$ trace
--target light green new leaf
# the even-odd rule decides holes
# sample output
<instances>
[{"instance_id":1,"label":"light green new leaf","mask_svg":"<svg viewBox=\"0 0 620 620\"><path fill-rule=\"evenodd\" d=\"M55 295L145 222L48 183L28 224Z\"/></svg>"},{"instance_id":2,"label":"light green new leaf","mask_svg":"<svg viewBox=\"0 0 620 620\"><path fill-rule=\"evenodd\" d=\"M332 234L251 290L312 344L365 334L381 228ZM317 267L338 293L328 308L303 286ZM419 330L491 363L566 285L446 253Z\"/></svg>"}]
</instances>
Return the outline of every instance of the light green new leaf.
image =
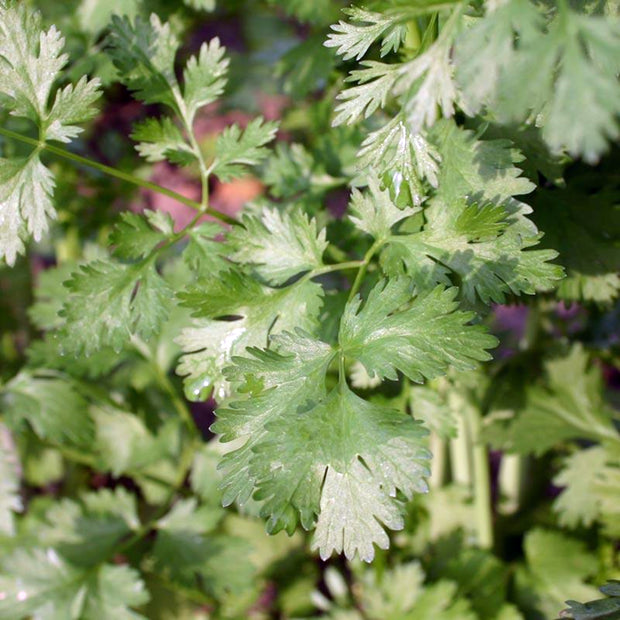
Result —
<instances>
[{"instance_id":1,"label":"light green new leaf","mask_svg":"<svg viewBox=\"0 0 620 620\"><path fill-rule=\"evenodd\" d=\"M19 493L20 487L21 467L17 450L12 436L8 428L0 423L0 535L12 536L15 534L14 513L19 512L23 509L22 501Z\"/></svg>"},{"instance_id":2,"label":"light green new leaf","mask_svg":"<svg viewBox=\"0 0 620 620\"><path fill-rule=\"evenodd\" d=\"M5 386L2 395L3 412L6 416L5 421L12 426L17 426L23 419L29 423L38 436L56 442L72 442L82 446L88 446L92 441L94 434L93 422L89 415L87 401L74 388L70 382L60 377L37 375L23 370Z\"/></svg>"},{"instance_id":3,"label":"light green new leaf","mask_svg":"<svg viewBox=\"0 0 620 620\"><path fill-rule=\"evenodd\" d=\"M388 189L381 190L379 179L371 173L368 178L368 186L369 192L363 193L354 188L352 192L349 208L351 212L350 218L356 227L374 237L377 242L384 242L390 237L392 227L400 221L420 211L420 207L408 207L400 210L392 201Z\"/></svg>"},{"instance_id":4,"label":"light green new leaf","mask_svg":"<svg viewBox=\"0 0 620 620\"><path fill-rule=\"evenodd\" d=\"M486 361L492 356L485 350L496 346L497 340L480 326L467 326L468 322L473 318L473 313L458 311L457 289L446 290L441 287L419 295L412 301L412 287L408 278L396 278L379 284L371 291L364 306L360 312L361 298L357 297L344 309L339 335L339 342L345 355L356 359L364 365L369 374L395 380L399 371L412 380L417 382L445 373L450 366L461 369L472 368L476 361Z\"/></svg>"},{"instance_id":5,"label":"light green new leaf","mask_svg":"<svg viewBox=\"0 0 620 620\"><path fill-rule=\"evenodd\" d=\"M54 25L47 31L43 30L40 14L31 10L22 3L10 2L6 4L0 3L0 105L9 111L11 115L30 119L39 130L40 141L53 140L68 142L82 131L75 123L86 121L96 114L93 104L99 95L99 81L83 78L75 85L68 85L52 96L52 89L68 59L62 52L64 40ZM56 216L52 201L54 186L53 174L41 164L37 148L28 158L0 159L0 259L4 258L12 266L18 254L23 253L26 239L30 234L37 242L48 229L48 219Z\"/></svg>"},{"instance_id":6,"label":"light green new leaf","mask_svg":"<svg viewBox=\"0 0 620 620\"><path fill-rule=\"evenodd\" d=\"M243 131L238 125L233 125L225 129L217 138L215 150L215 159L211 166L211 171L223 181L228 181L233 178L241 176L245 173L245 167L258 165L268 155L268 149L264 146L274 139L278 126L278 122L268 122L259 117L250 122Z\"/></svg>"},{"instance_id":7,"label":"light green new leaf","mask_svg":"<svg viewBox=\"0 0 620 620\"><path fill-rule=\"evenodd\" d=\"M565 488L554 503L554 510L558 512L560 525L573 528L581 524L589 526L596 520L601 521L611 537L620 533L620 507L616 499L620 496L620 460L612 458L611 452L600 446L595 446L575 453L566 459L564 467L554 479L554 485Z\"/></svg>"},{"instance_id":8,"label":"light green new leaf","mask_svg":"<svg viewBox=\"0 0 620 620\"><path fill-rule=\"evenodd\" d=\"M139 143L135 146L138 153L149 162L155 162L167 160L174 164L189 165L196 160L196 155L187 143L180 130L169 117L164 117L161 119L149 118L134 126L131 138Z\"/></svg>"},{"instance_id":9,"label":"light green new leaf","mask_svg":"<svg viewBox=\"0 0 620 620\"><path fill-rule=\"evenodd\" d=\"M188 61L184 73L184 98L190 123L194 118L198 109L214 101L223 93L224 89L229 62L224 56L226 50L221 45L219 39L215 38L208 43L203 43L200 49L198 57L192 56Z\"/></svg>"},{"instance_id":10,"label":"light green new leaf","mask_svg":"<svg viewBox=\"0 0 620 620\"><path fill-rule=\"evenodd\" d=\"M234 250L230 257L235 262L252 265L259 276L271 285L281 285L294 276L304 272L319 268L323 265L322 256L327 246L325 229L318 231L316 222L299 210L288 213L266 208L259 213L246 216L242 219L243 227L234 228L228 236L228 245Z\"/></svg>"},{"instance_id":11,"label":"light green new leaf","mask_svg":"<svg viewBox=\"0 0 620 620\"><path fill-rule=\"evenodd\" d=\"M328 36L324 46L336 48L336 53L342 56L343 60L360 59L366 54L370 46L377 40L381 39L381 57L392 51L396 51L405 40L407 33L407 26L405 22L411 17L410 12L404 10L384 14L370 11L355 7L352 7L343 11L350 19L352 23L341 21L331 27L333 31Z\"/></svg>"},{"instance_id":12,"label":"light green new leaf","mask_svg":"<svg viewBox=\"0 0 620 620\"><path fill-rule=\"evenodd\" d=\"M152 259L131 265L125 265L107 260L99 260L81 266L64 285L72 292L60 313L66 323L57 333L60 345L65 351L77 354L82 353L89 355L104 346L110 346L119 352L133 333L148 338L156 333L167 316L171 298L169 286L156 272Z\"/></svg>"},{"instance_id":13,"label":"light green new leaf","mask_svg":"<svg viewBox=\"0 0 620 620\"><path fill-rule=\"evenodd\" d=\"M384 527L399 529L403 526L401 508L395 499L397 488L406 496L425 491L428 453L424 445L425 431L407 415L360 399L342 383L328 394L325 387L325 373L336 352L330 347L302 333L281 335L273 341L278 352L251 350L252 358L236 358L232 377L245 376L247 396L219 410L214 430L222 434L222 441L245 439L245 444L226 455L222 465L224 473L224 503L237 499L243 504L251 495L262 504L261 514L268 519L268 531L276 532L283 528L292 533L299 519L306 530L317 524L313 545L325 559L334 551L351 558L357 554L368 562L374 557L373 543L384 549L389 543Z\"/></svg>"},{"instance_id":14,"label":"light green new leaf","mask_svg":"<svg viewBox=\"0 0 620 620\"><path fill-rule=\"evenodd\" d=\"M309 281L300 281L288 287L276 289L266 287L252 279L236 276L231 272L226 272L201 284L181 296L184 304L196 310L197 316L206 317L196 319L191 327L185 328L177 340L184 352L177 369L178 374L185 377L185 389L187 397L192 400L204 400L213 388L215 398L219 399L228 394L231 387L222 375L222 370L229 365L232 356L244 354L246 347L267 347L270 335L297 328L314 330L322 302L322 286ZM227 316L232 320L218 320Z\"/></svg>"},{"instance_id":15,"label":"light green new leaf","mask_svg":"<svg viewBox=\"0 0 620 620\"><path fill-rule=\"evenodd\" d=\"M83 618L102 620L144 620L143 616L131 610L130 607L145 604L150 598L137 572L126 566L103 565L95 571L79 569L69 564L53 550L36 549L28 551L22 549L4 557L0 564L0 592L4 593L0 601L0 620L13 620L29 617L45 620L79 620Z\"/></svg>"}]
</instances>

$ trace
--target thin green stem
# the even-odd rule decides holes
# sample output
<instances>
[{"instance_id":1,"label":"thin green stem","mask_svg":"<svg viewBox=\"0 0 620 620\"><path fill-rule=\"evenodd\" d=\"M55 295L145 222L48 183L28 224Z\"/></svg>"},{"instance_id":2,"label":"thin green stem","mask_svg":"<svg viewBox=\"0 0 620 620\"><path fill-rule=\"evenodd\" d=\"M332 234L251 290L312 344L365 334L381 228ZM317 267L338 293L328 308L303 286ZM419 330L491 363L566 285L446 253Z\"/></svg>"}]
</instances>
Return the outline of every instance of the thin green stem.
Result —
<instances>
[{"instance_id":1,"label":"thin green stem","mask_svg":"<svg viewBox=\"0 0 620 620\"><path fill-rule=\"evenodd\" d=\"M480 412L474 407L468 405L465 410L471 438L473 467L475 512L478 544L482 549L492 549L494 542L491 494L491 480L488 453L487 447L481 437L482 419Z\"/></svg>"},{"instance_id":2,"label":"thin green stem","mask_svg":"<svg viewBox=\"0 0 620 620\"><path fill-rule=\"evenodd\" d=\"M39 150L43 150L63 158L99 171L105 174L126 182L158 193L169 197L181 203L201 211L201 214L207 213L223 222L233 225L238 224L236 220L227 215L211 209L204 209L202 204L167 188L95 161L42 141L22 135L4 128L0 127L0 135L25 143Z\"/></svg>"},{"instance_id":3,"label":"thin green stem","mask_svg":"<svg viewBox=\"0 0 620 620\"><path fill-rule=\"evenodd\" d=\"M358 268L362 266L363 261L351 261L336 263L312 270L303 276L302 280L307 280L332 272Z\"/></svg>"},{"instance_id":4,"label":"thin green stem","mask_svg":"<svg viewBox=\"0 0 620 620\"><path fill-rule=\"evenodd\" d=\"M366 253L362 261L355 279L350 291L347 302L350 302L358 292L365 276L369 265L376 252L382 247L385 242L382 240L376 240Z\"/></svg>"}]
</instances>

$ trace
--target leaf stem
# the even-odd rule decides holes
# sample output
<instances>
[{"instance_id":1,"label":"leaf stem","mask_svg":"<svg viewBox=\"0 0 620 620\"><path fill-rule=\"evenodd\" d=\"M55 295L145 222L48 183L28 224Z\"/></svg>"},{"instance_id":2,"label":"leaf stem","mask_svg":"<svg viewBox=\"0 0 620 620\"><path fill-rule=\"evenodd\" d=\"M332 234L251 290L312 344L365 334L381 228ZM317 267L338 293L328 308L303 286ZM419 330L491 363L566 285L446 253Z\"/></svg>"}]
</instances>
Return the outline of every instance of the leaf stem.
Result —
<instances>
[{"instance_id":1,"label":"leaf stem","mask_svg":"<svg viewBox=\"0 0 620 620\"><path fill-rule=\"evenodd\" d=\"M465 411L471 439L473 468L475 513L479 547L486 549L491 549L494 543L491 495L491 479L487 447L481 438L482 418L478 409L472 406L466 406Z\"/></svg>"},{"instance_id":2,"label":"leaf stem","mask_svg":"<svg viewBox=\"0 0 620 620\"><path fill-rule=\"evenodd\" d=\"M234 218L209 208L204 208L202 204L165 187L87 158L50 144L12 131L5 128L0 127L0 135L22 142L40 150L44 150L63 158L99 171L103 173L136 186L150 190L169 197L181 203L208 214L223 222L233 225L238 223Z\"/></svg>"},{"instance_id":3,"label":"leaf stem","mask_svg":"<svg viewBox=\"0 0 620 620\"><path fill-rule=\"evenodd\" d=\"M347 301L347 303L352 300L359 290L367 271L370 262L377 251L381 248L385 241L381 240L376 240L366 253L362 261L355 279L350 291Z\"/></svg>"}]
</instances>

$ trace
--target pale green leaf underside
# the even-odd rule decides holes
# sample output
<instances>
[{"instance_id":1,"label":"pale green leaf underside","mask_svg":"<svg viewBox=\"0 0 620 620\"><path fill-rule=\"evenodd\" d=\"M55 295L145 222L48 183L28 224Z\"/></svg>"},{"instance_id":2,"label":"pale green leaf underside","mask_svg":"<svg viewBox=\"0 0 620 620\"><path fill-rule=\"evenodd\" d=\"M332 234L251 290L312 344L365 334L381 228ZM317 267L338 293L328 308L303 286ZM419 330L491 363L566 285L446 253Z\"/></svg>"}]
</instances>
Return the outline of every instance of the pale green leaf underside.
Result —
<instances>
[{"instance_id":1,"label":"pale green leaf underside","mask_svg":"<svg viewBox=\"0 0 620 620\"><path fill-rule=\"evenodd\" d=\"M253 265L259 276L272 285L280 285L299 273L319 268L323 265L322 256L327 246L325 229L318 231L315 220L311 220L302 212L283 213L275 209L264 209L259 214L243 217L243 227L235 228L228 237L228 244L234 249L231 258L236 262Z\"/></svg>"},{"instance_id":2,"label":"pale green leaf underside","mask_svg":"<svg viewBox=\"0 0 620 620\"><path fill-rule=\"evenodd\" d=\"M62 52L64 40L54 25L47 31L43 30L40 14L29 9L22 3L0 4L0 101L12 116L28 118L38 128L41 141L54 140L68 143L82 131L76 124L92 118L95 113L93 104L99 96L99 82L82 77L74 86L70 84L58 90L52 98L53 87L68 59ZM48 220L57 216L52 203L54 184L53 174L41 163L37 149L28 158L0 160L0 258L13 266L18 254L24 253L26 240L31 236L39 242L48 228Z\"/></svg>"},{"instance_id":3,"label":"pale green leaf underside","mask_svg":"<svg viewBox=\"0 0 620 620\"><path fill-rule=\"evenodd\" d=\"M279 336L275 340L278 352L252 351L254 358L239 358L231 371L235 377L246 375L253 388L247 398L235 400L219 411L214 431L222 433L222 441L245 438L245 445L227 454L224 460L224 502L229 503L235 499L243 503L252 495L262 504L261 514L268 519L268 529L273 532L283 529L292 532L299 519L305 528L316 527L313 545L325 559L335 552L370 561L374 556L373 543L385 549L389 542L384 528L399 529L404 525L401 509L395 498L397 488L407 497L426 490L424 476L428 474L426 464L425 431L408 416L391 409L370 403L356 396L343 383L327 394L324 383L327 367L336 353L332 348L303 334Z\"/></svg>"},{"instance_id":4,"label":"pale green leaf underside","mask_svg":"<svg viewBox=\"0 0 620 620\"><path fill-rule=\"evenodd\" d=\"M54 550L35 549L30 551L20 550L4 558L0 566L0 590L4 595L0 600L0 620L11 620L30 616L46 620L78 620L82 618L96 618L100 620L137 620L145 618L128 607L144 604L150 598L136 570L123 566L102 565L95 571L86 571L70 565Z\"/></svg>"}]
</instances>

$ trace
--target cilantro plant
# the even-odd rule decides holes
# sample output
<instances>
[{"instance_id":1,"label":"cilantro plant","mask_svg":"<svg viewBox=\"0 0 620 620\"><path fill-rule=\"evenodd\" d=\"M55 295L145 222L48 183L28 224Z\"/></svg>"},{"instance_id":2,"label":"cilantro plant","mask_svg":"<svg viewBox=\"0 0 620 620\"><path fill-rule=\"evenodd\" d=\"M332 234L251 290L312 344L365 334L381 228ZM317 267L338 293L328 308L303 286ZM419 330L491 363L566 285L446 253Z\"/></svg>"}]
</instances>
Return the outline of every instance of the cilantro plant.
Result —
<instances>
[{"instance_id":1,"label":"cilantro plant","mask_svg":"<svg viewBox=\"0 0 620 620\"><path fill-rule=\"evenodd\" d=\"M60 4L0 0L0 408L0 619L219 618L484 619L619 617L620 458L618 335L619 251L620 19L614 2L377 0L361 7L326 1L70 0ZM223 198L237 191L242 198L234 209Z\"/></svg>"}]
</instances>

